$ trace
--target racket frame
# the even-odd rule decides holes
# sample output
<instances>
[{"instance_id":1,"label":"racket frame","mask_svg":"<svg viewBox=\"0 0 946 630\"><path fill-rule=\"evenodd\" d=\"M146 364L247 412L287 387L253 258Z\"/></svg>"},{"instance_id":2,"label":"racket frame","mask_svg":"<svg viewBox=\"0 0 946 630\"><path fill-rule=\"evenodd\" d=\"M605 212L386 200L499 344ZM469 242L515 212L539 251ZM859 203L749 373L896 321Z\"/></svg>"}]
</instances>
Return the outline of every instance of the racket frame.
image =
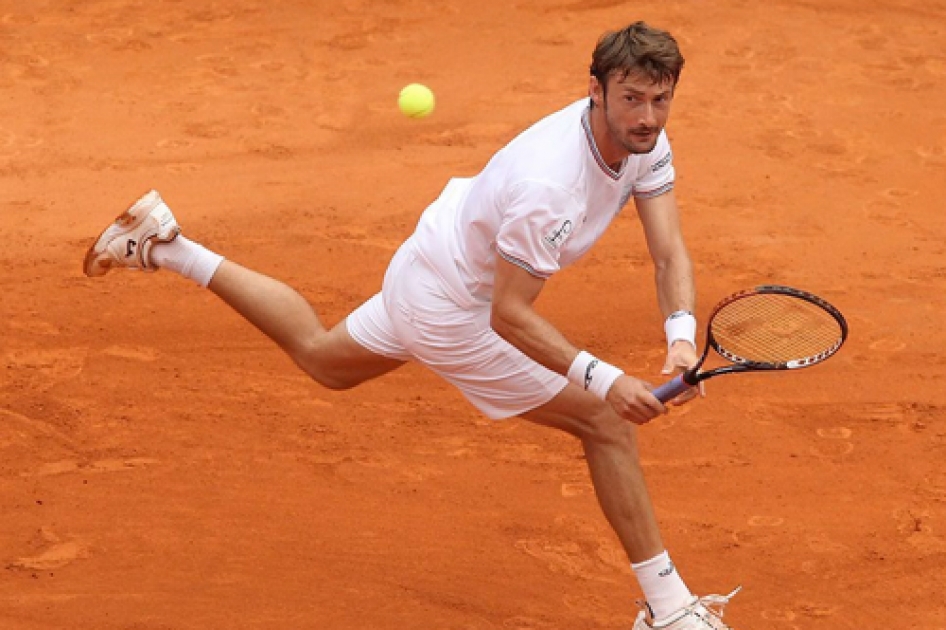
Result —
<instances>
[{"instance_id":1,"label":"racket frame","mask_svg":"<svg viewBox=\"0 0 946 630\"><path fill-rule=\"evenodd\" d=\"M811 366L824 361L836 353L847 339L849 326L840 311L825 300L809 292L782 285L766 284L739 291L725 298L715 305L709 317L706 329L706 342L701 356L695 365L670 381L654 389L653 393L664 403L689 389L696 386L702 381L718 375L756 371L772 371L797 369ZM830 347L814 355L784 362L763 362L748 360L720 346L712 333L713 321L718 312L728 305L738 300L761 294L771 294L784 295L803 300L821 308L833 317L839 325L841 333L837 341ZM730 363L705 372L699 372L707 357L710 347Z\"/></svg>"}]
</instances>

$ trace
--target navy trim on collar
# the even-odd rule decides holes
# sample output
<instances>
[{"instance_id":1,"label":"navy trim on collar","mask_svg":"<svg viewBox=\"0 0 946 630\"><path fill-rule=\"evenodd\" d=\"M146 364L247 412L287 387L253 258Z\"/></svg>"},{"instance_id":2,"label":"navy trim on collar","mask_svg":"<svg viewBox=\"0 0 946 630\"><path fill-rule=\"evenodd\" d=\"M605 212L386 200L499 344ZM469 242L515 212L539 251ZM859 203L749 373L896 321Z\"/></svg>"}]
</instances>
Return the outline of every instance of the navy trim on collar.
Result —
<instances>
[{"instance_id":1,"label":"navy trim on collar","mask_svg":"<svg viewBox=\"0 0 946 630\"><path fill-rule=\"evenodd\" d=\"M622 161L619 171L614 171L603 159L596 145L590 125L590 104L583 112L581 120L589 146L596 161L604 173L613 180L618 180L623 175L627 162L627 157Z\"/></svg>"}]
</instances>

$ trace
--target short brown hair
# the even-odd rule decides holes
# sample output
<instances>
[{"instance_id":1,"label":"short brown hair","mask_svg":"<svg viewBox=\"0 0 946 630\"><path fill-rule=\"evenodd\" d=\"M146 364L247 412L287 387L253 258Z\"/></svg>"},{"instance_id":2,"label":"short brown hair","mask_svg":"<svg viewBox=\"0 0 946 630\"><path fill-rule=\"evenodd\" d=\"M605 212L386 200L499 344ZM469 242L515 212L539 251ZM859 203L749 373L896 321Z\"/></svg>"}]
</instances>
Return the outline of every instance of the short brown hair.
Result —
<instances>
[{"instance_id":1,"label":"short brown hair","mask_svg":"<svg viewBox=\"0 0 946 630\"><path fill-rule=\"evenodd\" d=\"M612 74L620 73L623 79L632 74L640 73L658 83L672 80L674 87L679 79L684 62L676 41L668 32L651 27L642 21L638 21L621 30L607 33L601 36L593 53L590 73L605 87L608 79Z\"/></svg>"}]
</instances>

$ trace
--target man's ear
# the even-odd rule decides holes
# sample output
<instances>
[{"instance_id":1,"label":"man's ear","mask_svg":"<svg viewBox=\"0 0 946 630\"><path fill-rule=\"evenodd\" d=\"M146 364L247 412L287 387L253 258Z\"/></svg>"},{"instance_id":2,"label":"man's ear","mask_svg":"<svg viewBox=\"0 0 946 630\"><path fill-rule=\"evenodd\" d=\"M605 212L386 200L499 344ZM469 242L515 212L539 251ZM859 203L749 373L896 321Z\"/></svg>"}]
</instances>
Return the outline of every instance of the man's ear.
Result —
<instances>
[{"instance_id":1,"label":"man's ear","mask_svg":"<svg viewBox=\"0 0 946 630\"><path fill-rule=\"evenodd\" d=\"M604 87L595 76L591 75L589 81L589 96L596 107L604 108Z\"/></svg>"}]
</instances>

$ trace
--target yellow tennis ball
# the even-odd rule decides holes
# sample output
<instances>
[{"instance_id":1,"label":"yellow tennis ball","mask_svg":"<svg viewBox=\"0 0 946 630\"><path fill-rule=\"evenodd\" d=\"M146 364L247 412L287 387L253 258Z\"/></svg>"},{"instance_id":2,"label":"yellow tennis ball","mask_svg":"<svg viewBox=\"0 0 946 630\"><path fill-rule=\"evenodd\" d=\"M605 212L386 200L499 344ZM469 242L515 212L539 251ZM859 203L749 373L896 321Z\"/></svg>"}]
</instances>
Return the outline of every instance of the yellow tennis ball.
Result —
<instances>
[{"instance_id":1,"label":"yellow tennis ball","mask_svg":"<svg viewBox=\"0 0 946 630\"><path fill-rule=\"evenodd\" d=\"M402 113L411 118L422 118L428 116L434 110L435 100L433 93L428 87L417 83L413 83L404 87L400 92L398 100L398 105Z\"/></svg>"}]
</instances>

